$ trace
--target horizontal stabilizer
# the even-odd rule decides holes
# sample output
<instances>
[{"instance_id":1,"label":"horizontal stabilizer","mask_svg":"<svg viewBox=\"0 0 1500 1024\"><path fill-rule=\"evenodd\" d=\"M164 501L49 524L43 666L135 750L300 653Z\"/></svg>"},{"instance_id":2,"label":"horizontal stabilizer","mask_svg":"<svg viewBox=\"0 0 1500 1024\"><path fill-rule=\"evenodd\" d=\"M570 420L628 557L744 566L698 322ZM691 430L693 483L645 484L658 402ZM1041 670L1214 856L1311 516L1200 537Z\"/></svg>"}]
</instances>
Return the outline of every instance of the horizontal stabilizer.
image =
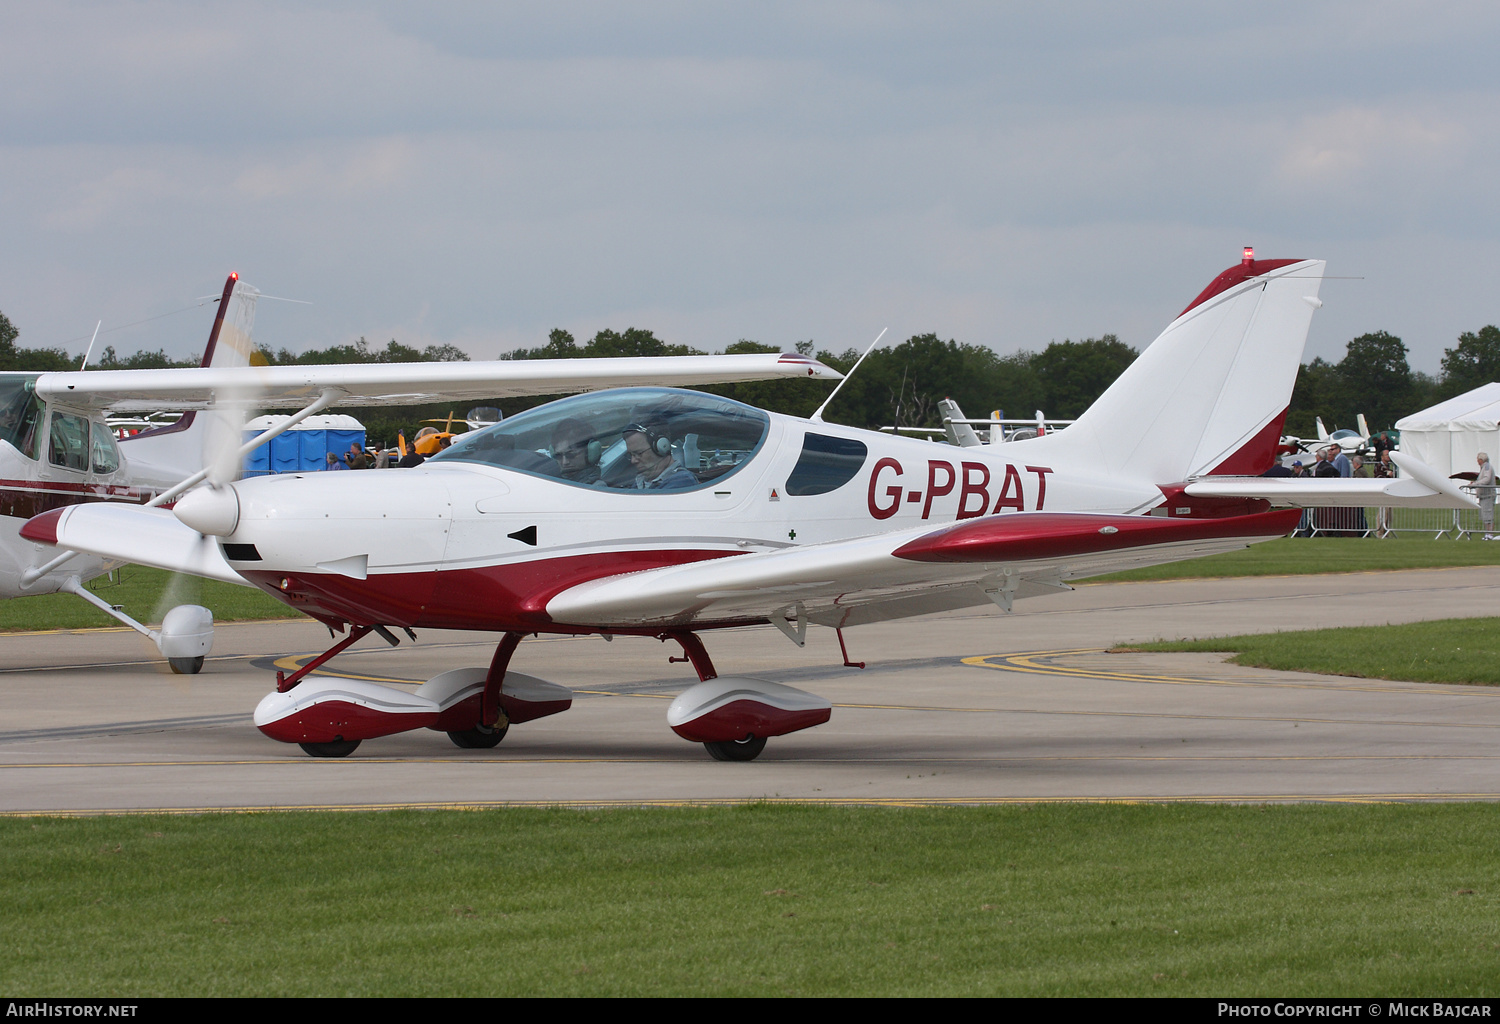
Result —
<instances>
[{"instance_id":1,"label":"horizontal stabilizer","mask_svg":"<svg viewBox=\"0 0 1500 1024\"><path fill-rule=\"evenodd\" d=\"M1435 491L1414 479L1303 478L1213 477L1189 483L1183 490L1191 497L1240 497L1264 499L1279 507L1315 508L1320 507L1387 507L1434 508L1477 507L1477 502L1465 495L1456 496Z\"/></svg>"},{"instance_id":2,"label":"horizontal stabilizer","mask_svg":"<svg viewBox=\"0 0 1500 1024\"><path fill-rule=\"evenodd\" d=\"M1406 477L1380 479L1317 477L1215 477L1200 479L1185 485L1185 494L1195 497L1240 497L1266 499L1278 506L1303 507L1343 507L1478 508L1477 500L1436 470L1410 455L1393 452L1391 456Z\"/></svg>"}]
</instances>

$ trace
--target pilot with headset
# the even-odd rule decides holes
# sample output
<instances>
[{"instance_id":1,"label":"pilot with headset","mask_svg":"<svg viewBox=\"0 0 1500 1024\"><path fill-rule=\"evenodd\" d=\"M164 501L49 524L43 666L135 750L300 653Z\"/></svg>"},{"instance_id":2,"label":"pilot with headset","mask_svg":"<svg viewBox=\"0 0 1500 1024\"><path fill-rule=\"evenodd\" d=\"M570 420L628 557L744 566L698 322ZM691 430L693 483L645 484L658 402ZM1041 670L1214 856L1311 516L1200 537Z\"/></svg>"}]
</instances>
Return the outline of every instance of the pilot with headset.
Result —
<instances>
[{"instance_id":1,"label":"pilot with headset","mask_svg":"<svg viewBox=\"0 0 1500 1024\"><path fill-rule=\"evenodd\" d=\"M570 482L590 486L600 480L598 465L601 453L601 443L592 437L589 426L578 418L570 417L557 422L553 431L552 455L558 466L559 475Z\"/></svg>"},{"instance_id":2,"label":"pilot with headset","mask_svg":"<svg viewBox=\"0 0 1500 1024\"><path fill-rule=\"evenodd\" d=\"M696 486L700 481L694 474L675 462L673 458L670 438L643 424L634 423L625 427L622 432L629 458L637 473L633 483L636 489L678 489Z\"/></svg>"}]
</instances>

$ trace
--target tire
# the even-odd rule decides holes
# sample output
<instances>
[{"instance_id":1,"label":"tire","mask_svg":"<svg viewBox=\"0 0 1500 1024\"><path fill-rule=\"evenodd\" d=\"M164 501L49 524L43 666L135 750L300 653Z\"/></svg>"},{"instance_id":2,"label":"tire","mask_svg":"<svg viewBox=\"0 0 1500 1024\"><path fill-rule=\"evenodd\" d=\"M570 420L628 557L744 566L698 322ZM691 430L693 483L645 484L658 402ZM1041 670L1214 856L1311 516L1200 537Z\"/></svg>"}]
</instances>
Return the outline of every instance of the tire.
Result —
<instances>
[{"instance_id":1,"label":"tire","mask_svg":"<svg viewBox=\"0 0 1500 1024\"><path fill-rule=\"evenodd\" d=\"M766 738L752 735L743 740L735 741L705 742L704 745L711 757L719 761L728 761L745 762L753 760L760 755L766 744Z\"/></svg>"},{"instance_id":2,"label":"tire","mask_svg":"<svg viewBox=\"0 0 1500 1024\"><path fill-rule=\"evenodd\" d=\"M446 734L457 747L465 749L489 749L498 745L504 738L508 730L508 724L494 727L476 726L472 729L463 731L451 731Z\"/></svg>"},{"instance_id":3,"label":"tire","mask_svg":"<svg viewBox=\"0 0 1500 1024\"><path fill-rule=\"evenodd\" d=\"M327 758L341 758L347 756L360 746L360 740L347 740L339 739L331 742L313 743L299 743L299 745L309 756Z\"/></svg>"},{"instance_id":4,"label":"tire","mask_svg":"<svg viewBox=\"0 0 1500 1024\"><path fill-rule=\"evenodd\" d=\"M168 662L173 674L196 674L201 670L205 659L203 655L189 658L169 658Z\"/></svg>"}]
</instances>

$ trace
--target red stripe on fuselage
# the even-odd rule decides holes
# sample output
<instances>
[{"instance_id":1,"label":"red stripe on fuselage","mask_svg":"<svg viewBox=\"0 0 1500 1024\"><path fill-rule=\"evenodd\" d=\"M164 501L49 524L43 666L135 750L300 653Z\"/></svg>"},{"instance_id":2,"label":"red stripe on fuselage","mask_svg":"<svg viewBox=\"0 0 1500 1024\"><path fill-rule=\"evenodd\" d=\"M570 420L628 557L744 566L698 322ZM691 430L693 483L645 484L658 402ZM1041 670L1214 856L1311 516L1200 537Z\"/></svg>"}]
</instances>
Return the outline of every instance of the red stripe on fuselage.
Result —
<instances>
[{"instance_id":1,"label":"red stripe on fuselage","mask_svg":"<svg viewBox=\"0 0 1500 1024\"><path fill-rule=\"evenodd\" d=\"M547 603L561 591L595 579L734 555L742 552L715 550L637 550L542 558L474 568L413 573L373 574L364 580L333 574L291 573L236 567L236 571L288 605L325 620L330 618L354 623L475 630L565 631L546 614ZM595 626L582 632L600 632Z\"/></svg>"},{"instance_id":2,"label":"red stripe on fuselage","mask_svg":"<svg viewBox=\"0 0 1500 1024\"><path fill-rule=\"evenodd\" d=\"M126 486L16 480L0 480L0 515L27 520L46 512L85 503L111 501L133 504L143 504L153 493Z\"/></svg>"}]
</instances>

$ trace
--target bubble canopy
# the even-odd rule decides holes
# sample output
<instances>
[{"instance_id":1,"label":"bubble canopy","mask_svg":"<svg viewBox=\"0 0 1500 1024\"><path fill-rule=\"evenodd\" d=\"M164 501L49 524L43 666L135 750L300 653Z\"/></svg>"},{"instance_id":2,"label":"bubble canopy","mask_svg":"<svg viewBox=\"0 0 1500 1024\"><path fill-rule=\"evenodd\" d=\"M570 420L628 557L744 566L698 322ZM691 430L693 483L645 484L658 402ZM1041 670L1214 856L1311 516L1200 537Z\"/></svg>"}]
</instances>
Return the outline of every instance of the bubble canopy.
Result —
<instances>
[{"instance_id":1,"label":"bubble canopy","mask_svg":"<svg viewBox=\"0 0 1500 1024\"><path fill-rule=\"evenodd\" d=\"M662 388L630 388L582 394L539 406L493 426L465 434L429 462L467 462L499 467L578 486L618 489L638 493L693 490L735 474L758 454L767 436L770 418L762 411L740 403L699 392Z\"/></svg>"}]
</instances>

